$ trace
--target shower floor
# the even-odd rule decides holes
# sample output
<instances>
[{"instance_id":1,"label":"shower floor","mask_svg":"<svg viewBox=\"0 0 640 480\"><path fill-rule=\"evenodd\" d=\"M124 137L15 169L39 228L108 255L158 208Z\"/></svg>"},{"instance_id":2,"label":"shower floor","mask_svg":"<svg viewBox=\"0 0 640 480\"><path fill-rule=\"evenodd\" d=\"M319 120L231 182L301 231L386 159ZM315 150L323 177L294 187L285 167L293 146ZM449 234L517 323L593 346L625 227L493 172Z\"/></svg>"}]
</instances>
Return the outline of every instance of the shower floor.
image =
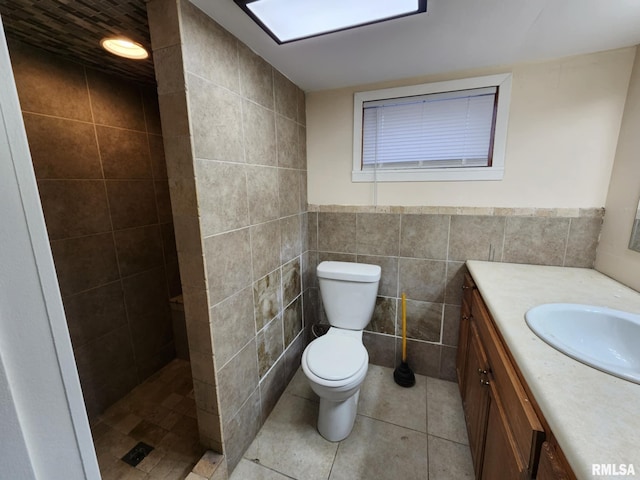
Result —
<instances>
[{"instance_id":1,"label":"shower floor","mask_svg":"<svg viewBox=\"0 0 640 480\"><path fill-rule=\"evenodd\" d=\"M206 450L199 442L193 386L189 361L175 359L100 415L91 427L94 440L94 444L103 480L128 479L134 480L141 479L163 478L167 480L182 479L187 476ZM141 441L155 448L136 466L132 467L120 459Z\"/></svg>"}]
</instances>

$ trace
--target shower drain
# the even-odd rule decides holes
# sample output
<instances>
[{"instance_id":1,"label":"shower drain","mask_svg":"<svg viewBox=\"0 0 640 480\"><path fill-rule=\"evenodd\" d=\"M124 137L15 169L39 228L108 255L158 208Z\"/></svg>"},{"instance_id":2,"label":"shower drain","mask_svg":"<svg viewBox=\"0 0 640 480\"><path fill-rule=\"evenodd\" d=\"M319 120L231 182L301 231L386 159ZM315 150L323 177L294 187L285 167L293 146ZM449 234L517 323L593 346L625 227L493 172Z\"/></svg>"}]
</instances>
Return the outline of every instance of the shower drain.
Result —
<instances>
[{"instance_id":1,"label":"shower drain","mask_svg":"<svg viewBox=\"0 0 640 480\"><path fill-rule=\"evenodd\" d=\"M126 463L134 467L138 465L138 464L155 448L142 442L139 442L127 453L121 459Z\"/></svg>"}]
</instances>

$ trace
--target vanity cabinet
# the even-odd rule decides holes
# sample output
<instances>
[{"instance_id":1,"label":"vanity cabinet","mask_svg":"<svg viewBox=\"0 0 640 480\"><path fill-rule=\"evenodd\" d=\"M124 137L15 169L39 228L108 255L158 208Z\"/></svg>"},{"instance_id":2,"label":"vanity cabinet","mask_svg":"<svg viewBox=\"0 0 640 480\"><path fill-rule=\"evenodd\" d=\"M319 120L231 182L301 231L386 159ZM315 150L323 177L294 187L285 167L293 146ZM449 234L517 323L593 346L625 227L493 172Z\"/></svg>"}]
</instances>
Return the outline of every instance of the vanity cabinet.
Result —
<instances>
[{"instance_id":1,"label":"vanity cabinet","mask_svg":"<svg viewBox=\"0 0 640 480\"><path fill-rule=\"evenodd\" d=\"M476 479L491 480L500 478L518 480L535 478L545 433L542 423L530 399L479 292L475 286L471 277L467 276L464 283L457 369L466 420Z\"/></svg>"}]
</instances>

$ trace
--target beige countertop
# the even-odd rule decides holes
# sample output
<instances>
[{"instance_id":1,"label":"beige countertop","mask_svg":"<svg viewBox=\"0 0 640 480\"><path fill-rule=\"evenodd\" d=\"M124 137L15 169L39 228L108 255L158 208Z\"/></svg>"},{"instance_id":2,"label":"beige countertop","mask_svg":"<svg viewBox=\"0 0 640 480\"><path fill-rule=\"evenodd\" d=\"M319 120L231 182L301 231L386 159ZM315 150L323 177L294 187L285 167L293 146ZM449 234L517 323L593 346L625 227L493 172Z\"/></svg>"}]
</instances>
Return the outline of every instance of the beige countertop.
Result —
<instances>
[{"instance_id":1,"label":"beige countertop","mask_svg":"<svg viewBox=\"0 0 640 480\"><path fill-rule=\"evenodd\" d=\"M542 412L578 479L640 478L640 385L606 374L570 358L551 347L534 334L525 323L524 314L529 309L542 303L579 303L602 306L640 314L640 293L629 288L594 270L578 268L556 267L474 261L468 261L467 265L483 298ZM633 464L635 475L621 477L592 474L592 464Z\"/></svg>"}]
</instances>

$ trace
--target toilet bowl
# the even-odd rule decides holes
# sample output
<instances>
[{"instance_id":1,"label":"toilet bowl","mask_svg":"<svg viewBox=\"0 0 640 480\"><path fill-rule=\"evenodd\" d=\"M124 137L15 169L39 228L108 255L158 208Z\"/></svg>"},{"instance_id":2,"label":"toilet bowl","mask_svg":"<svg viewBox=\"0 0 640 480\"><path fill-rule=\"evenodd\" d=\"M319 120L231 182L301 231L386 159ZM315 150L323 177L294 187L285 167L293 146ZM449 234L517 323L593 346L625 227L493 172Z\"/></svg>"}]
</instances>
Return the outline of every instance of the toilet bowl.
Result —
<instances>
[{"instance_id":1,"label":"toilet bowl","mask_svg":"<svg viewBox=\"0 0 640 480\"><path fill-rule=\"evenodd\" d=\"M321 435L330 441L339 441L347 437L351 432L355 419L360 387L367 373L369 356L362 342L362 332L341 331L332 327L325 335L315 340L304 350L302 360L302 369L308 380L312 389L320 398L320 403L317 427Z\"/></svg>"},{"instance_id":2,"label":"toilet bowl","mask_svg":"<svg viewBox=\"0 0 640 480\"><path fill-rule=\"evenodd\" d=\"M344 262L322 262L318 267L318 276L323 303L331 327L326 334L311 342L304 350L301 363L303 371L309 382L312 389L320 398L317 429L323 437L330 441L341 441L349 435L354 425L359 397L360 387L367 373L369 356L362 342L362 331L370 320L374 308L381 271L379 266Z\"/></svg>"}]
</instances>

